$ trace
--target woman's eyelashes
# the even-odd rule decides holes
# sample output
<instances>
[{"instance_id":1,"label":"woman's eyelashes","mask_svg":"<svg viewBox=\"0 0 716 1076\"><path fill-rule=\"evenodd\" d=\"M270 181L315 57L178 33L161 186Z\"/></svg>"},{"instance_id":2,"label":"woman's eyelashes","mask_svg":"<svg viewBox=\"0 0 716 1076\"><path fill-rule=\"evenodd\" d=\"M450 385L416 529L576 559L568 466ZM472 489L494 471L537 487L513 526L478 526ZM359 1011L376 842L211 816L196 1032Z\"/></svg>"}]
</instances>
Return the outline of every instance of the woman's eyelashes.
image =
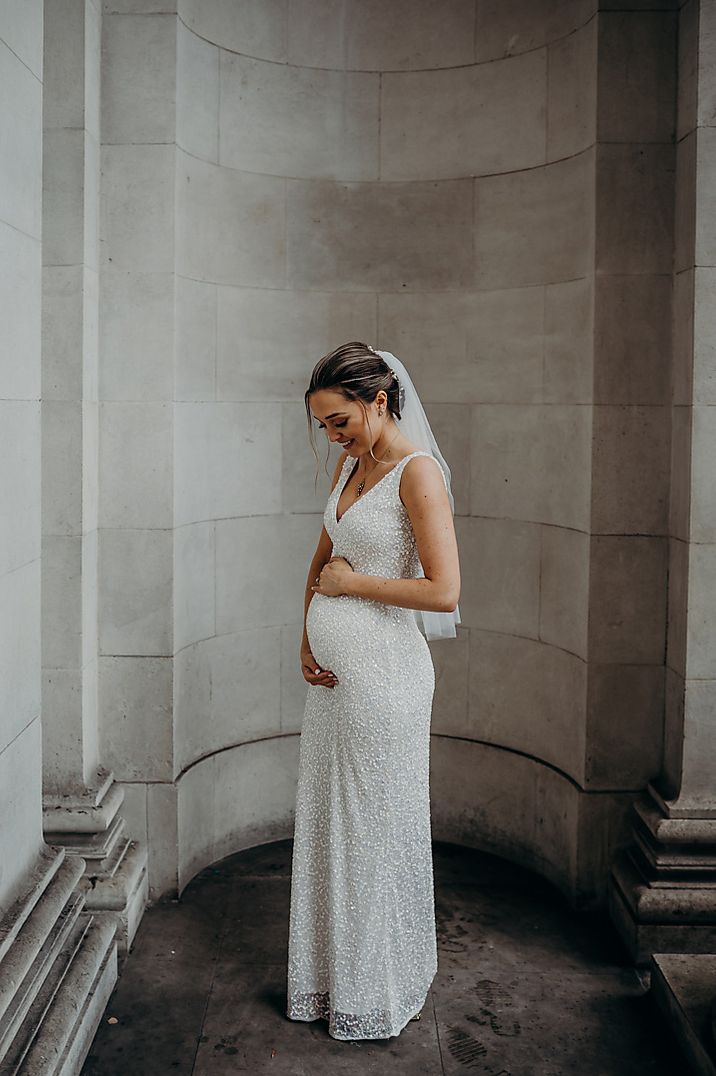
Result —
<instances>
[{"instance_id":1,"label":"woman's eyelashes","mask_svg":"<svg viewBox=\"0 0 716 1076\"><path fill-rule=\"evenodd\" d=\"M338 428L342 428L347 425L347 419L346 421L339 423L335 423L335 427ZM325 424L319 423L318 424L318 428L321 429L326 429Z\"/></svg>"}]
</instances>

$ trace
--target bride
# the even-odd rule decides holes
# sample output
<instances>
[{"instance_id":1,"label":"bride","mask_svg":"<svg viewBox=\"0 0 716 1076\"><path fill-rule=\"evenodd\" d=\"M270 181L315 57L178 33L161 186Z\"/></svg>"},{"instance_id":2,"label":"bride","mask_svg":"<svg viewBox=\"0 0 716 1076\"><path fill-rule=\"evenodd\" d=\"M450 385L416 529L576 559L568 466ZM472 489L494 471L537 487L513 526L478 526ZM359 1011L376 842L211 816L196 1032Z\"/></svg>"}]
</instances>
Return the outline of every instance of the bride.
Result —
<instances>
[{"instance_id":1,"label":"bride","mask_svg":"<svg viewBox=\"0 0 716 1076\"><path fill-rule=\"evenodd\" d=\"M394 355L351 341L322 358L314 369L304 398L311 435L314 422L345 450L338 461L306 587L300 665L309 688L301 734L293 852L288 955L287 1017L297 1020L327 1019L329 1035L340 1040L393 1037L419 1015L437 968L429 789L429 737L435 674L427 639L456 636L460 579L450 476L407 370Z\"/></svg>"}]
</instances>

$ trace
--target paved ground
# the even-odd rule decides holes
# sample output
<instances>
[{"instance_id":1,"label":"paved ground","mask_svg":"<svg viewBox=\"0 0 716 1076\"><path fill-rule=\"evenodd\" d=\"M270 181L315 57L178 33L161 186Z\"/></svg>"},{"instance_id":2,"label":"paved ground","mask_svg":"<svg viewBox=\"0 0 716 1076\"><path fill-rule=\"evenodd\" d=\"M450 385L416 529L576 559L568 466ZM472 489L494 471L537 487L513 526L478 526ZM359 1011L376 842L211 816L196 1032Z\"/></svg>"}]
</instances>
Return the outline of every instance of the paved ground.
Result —
<instances>
[{"instance_id":1,"label":"paved ground","mask_svg":"<svg viewBox=\"0 0 716 1076\"><path fill-rule=\"evenodd\" d=\"M299 1023L285 1018L286 961L291 841L282 841L232 856L194 878L179 901L156 904L147 910L81 1076L224 1076L231 1073L284 1076L395 1076L440 1076L464 1073L473 1076L681 1076L688 1071L659 1020L644 987L605 920L573 914L555 889L533 875L497 858L447 844L434 844L439 969L420 1020L392 1039L354 1043L332 1040L325 1022Z\"/></svg>"}]
</instances>

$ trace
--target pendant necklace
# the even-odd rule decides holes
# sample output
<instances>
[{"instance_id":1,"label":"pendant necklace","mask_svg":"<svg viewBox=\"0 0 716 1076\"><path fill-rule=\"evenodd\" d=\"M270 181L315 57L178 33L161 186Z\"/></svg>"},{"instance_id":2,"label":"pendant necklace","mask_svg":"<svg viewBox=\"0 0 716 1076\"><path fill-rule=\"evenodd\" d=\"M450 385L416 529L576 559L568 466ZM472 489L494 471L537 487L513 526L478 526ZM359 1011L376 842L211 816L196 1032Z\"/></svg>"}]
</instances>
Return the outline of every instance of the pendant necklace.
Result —
<instances>
[{"instance_id":1,"label":"pendant necklace","mask_svg":"<svg viewBox=\"0 0 716 1076\"><path fill-rule=\"evenodd\" d=\"M357 486L357 497L359 497L363 490L367 476L365 476ZM392 444L397 437L400 431L398 429L385 452L386 456ZM384 462L384 457L377 462Z\"/></svg>"}]
</instances>

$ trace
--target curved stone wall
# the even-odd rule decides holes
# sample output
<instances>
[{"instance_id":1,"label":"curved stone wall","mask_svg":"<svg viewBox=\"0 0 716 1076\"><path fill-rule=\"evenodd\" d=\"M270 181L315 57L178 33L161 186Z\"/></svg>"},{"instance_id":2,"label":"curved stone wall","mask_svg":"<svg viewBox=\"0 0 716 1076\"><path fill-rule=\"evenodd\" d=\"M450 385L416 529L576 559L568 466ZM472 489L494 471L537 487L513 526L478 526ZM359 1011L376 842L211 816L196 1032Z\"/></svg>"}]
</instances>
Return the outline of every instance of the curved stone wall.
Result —
<instances>
[{"instance_id":1,"label":"curved stone wall","mask_svg":"<svg viewBox=\"0 0 716 1076\"><path fill-rule=\"evenodd\" d=\"M314 491L302 396L311 367L320 355L346 338L366 339L401 355L413 374L453 473L463 580L459 640L432 644L438 675L433 728L433 797L436 835L490 848L535 866L572 893L591 884L577 854L587 751L586 653L589 550L596 21L592 4L477 4L454 0L445 4L184 2L179 6L177 65L175 519L176 657L175 738L182 884L213 858L290 831L296 748L306 691L297 660L306 569L318 538L329 477Z\"/></svg>"}]
</instances>

